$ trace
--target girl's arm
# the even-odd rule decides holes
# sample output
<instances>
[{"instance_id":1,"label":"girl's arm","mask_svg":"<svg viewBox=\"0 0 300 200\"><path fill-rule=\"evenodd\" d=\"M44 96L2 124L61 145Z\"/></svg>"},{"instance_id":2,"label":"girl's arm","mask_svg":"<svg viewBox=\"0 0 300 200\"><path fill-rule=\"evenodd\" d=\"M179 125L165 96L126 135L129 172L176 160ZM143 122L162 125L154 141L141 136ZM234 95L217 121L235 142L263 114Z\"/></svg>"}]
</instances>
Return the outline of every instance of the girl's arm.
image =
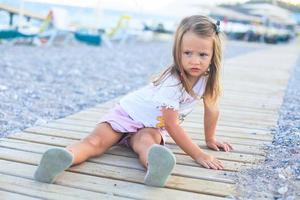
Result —
<instances>
[{"instance_id":1,"label":"girl's arm","mask_svg":"<svg viewBox=\"0 0 300 200\"><path fill-rule=\"evenodd\" d=\"M205 98L203 99L204 105L204 125L205 139L206 141L210 141L215 139L215 135L216 127L219 116L219 106L217 102L211 102Z\"/></svg>"},{"instance_id":2,"label":"girl's arm","mask_svg":"<svg viewBox=\"0 0 300 200\"><path fill-rule=\"evenodd\" d=\"M219 151L219 147L220 148L224 149L224 151L229 151L233 149L233 148L230 143L224 142L216 141L215 136L216 127L219 116L219 106L218 102L213 102L204 98L204 124L205 140L208 147L215 150Z\"/></svg>"},{"instance_id":3,"label":"girl's arm","mask_svg":"<svg viewBox=\"0 0 300 200\"><path fill-rule=\"evenodd\" d=\"M169 134L178 146L198 163L202 165L207 168L218 169L223 169L223 166L221 162L213 157L205 153L200 149L198 145L196 145L184 130L180 127L178 117L178 112L172 109L167 108L163 108L162 111L164 121L165 129L167 130Z\"/></svg>"}]
</instances>

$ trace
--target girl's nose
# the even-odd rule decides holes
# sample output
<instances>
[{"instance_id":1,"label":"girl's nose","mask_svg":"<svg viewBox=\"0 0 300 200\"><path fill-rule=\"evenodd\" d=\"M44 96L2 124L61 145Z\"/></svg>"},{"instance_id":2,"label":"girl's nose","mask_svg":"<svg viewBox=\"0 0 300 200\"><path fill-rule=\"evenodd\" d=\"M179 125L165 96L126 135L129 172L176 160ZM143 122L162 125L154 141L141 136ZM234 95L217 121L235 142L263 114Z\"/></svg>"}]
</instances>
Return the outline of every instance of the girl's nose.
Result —
<instances>
[{"instance_id":1,"label":"girl's nose","mask_svg":"<svg viewBox=\"0 0 300 200\"><path fill-rule=\"evenodd\" d=\"M200 64L201 60L199 56L192 56L192 59L191 60L192 64Z\"/></svg>"}]
</instances>

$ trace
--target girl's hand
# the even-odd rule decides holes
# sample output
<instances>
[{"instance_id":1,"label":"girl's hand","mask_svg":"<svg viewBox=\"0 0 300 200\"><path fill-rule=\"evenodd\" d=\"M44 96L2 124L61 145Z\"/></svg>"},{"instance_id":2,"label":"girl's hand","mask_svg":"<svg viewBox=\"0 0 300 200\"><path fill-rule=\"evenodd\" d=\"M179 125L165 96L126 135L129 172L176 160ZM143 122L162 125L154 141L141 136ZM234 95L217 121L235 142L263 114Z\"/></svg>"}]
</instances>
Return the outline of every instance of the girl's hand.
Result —
<instances>
[{"instance_id":1,"label":"girl's hand","mask_svg":"<svg viewBox=\"0 0 300 200\"><path fill-rule=\"evenodd\" d=\"M214 157L205 153L202 153L201 155L196 158L196 162L204 167L209 169L209 168L217 170L220 170L224 168L224 167L221 161L220 161Z\"/></svg>"},{"instance_id":2,"label":"girl's hand","mask_svg":"<svg viewBox=\"0 0 300 200\"><path fill-rule=\"evenodd\" d=\"M218 141L214 139L213 139L206 141L207 146L211 149L218 151L220 151L220 149L219 148L223 149L225 152L233 150L233 149L232 145L226 142Z\"/></svg>"}]
</instances>

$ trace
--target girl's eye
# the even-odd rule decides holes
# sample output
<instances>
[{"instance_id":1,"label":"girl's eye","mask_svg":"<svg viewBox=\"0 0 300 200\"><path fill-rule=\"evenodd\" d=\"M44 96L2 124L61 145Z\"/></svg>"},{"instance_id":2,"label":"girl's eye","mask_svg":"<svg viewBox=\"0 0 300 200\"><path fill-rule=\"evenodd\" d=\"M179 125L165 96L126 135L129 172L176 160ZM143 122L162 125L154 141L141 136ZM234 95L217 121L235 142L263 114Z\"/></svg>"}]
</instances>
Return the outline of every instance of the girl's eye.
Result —
<instances>
[{"instance_id":1,"label":"girl's eye","mask_svg":"<svg viewBox=\"0 0 300 200\"><path fill-rule=\"evenodd\" d=\"M203 53L198 54L202 57L208 56L208 54L204 53Z\"/></svg>"},{"instance_id":2,"label":"girl's eye","mask_svg":"<svg viewBox=\"0 0 300 200\"><path fill-rule=\"evenodd\" d=\"M192 52L187 51L183 53L186 55L189 56L193 55L192 54Z\"/></svg>"}]
</instances>

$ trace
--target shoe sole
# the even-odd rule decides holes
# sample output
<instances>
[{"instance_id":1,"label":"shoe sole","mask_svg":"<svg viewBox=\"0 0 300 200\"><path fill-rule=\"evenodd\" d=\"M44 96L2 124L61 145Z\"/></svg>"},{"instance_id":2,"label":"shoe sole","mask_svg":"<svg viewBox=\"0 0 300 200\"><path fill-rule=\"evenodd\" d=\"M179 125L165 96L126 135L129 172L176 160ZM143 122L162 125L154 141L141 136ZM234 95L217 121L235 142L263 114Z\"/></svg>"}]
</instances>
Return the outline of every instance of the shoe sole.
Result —
<instances>
[{"instance_id":1,"label":"shoe sole","mask_svg":"<svg viewBox=\"0 0 300 200\"><path fill-rule=\"evenodd\" d=\"M36 170L34 175L34 179L40 182L49 183L53 183L58 175L71 166L73 159L73 157L71 153L67 150L60 148L53 148L48 150L43 154L43 155L37 170Z\"/></svg>"},{"instance_id":2,"label":"shoe sole","mask_svg":"<svg viewBox=\"0 0 300 200\"><path fill-rule=\"evenodd\" d=\"M147 185L158 187L163 187L165 184L174 167L176 163L176 159L172 152L173 151L171 151L165 147L160 145L153 145L150 149L148 153L148 168L147 173L143 182Z\"/></svg>"}]
</instances>

